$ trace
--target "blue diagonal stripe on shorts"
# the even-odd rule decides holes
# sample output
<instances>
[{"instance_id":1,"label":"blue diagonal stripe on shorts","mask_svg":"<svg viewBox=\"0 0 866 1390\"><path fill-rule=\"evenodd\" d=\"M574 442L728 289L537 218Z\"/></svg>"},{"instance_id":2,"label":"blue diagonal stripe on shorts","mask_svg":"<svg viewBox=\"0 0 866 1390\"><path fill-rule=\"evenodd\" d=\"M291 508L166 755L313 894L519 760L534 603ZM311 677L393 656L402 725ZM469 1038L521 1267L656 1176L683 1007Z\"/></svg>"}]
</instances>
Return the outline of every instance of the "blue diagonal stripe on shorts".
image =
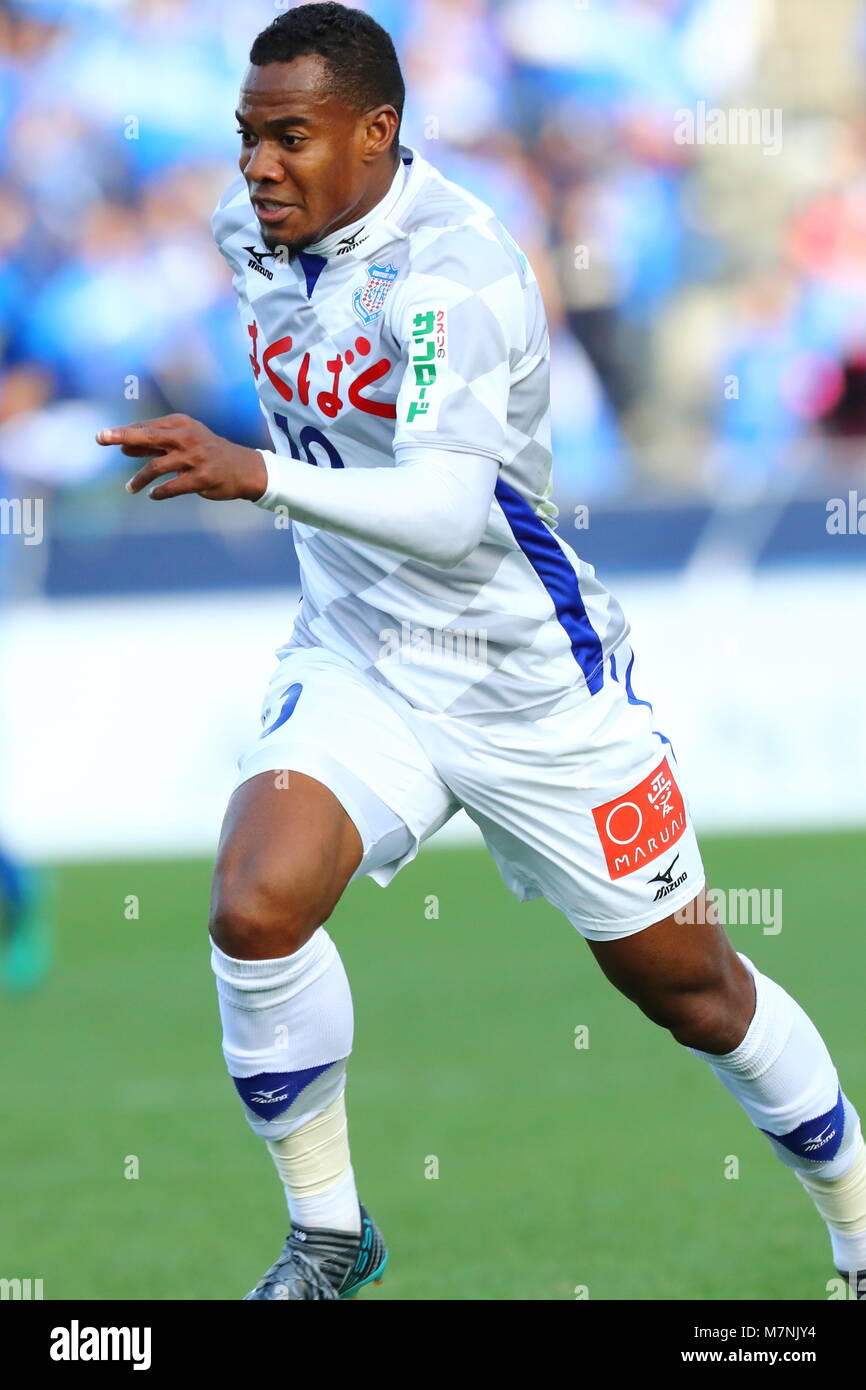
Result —
<instances>
[{"instance_id":1,"label":"blue diagonal stripe on shorts","mask_svg":"<svg viewBox=\"0 0 866 1390\"><path fill-rule=\"evenodd\" d=\"M625 685L628 701L634 705L642 705L648 707L654 713L651 702L639 699L633 691L631 683L631 674L635 658L633 651L625 673ZM675 758L673 747L669 739L658 730L651 731L658 736L662 742L670 747ZM610 653L611 673L614 680L618 680L614 653Z\"/></svg>"}]
</instances>

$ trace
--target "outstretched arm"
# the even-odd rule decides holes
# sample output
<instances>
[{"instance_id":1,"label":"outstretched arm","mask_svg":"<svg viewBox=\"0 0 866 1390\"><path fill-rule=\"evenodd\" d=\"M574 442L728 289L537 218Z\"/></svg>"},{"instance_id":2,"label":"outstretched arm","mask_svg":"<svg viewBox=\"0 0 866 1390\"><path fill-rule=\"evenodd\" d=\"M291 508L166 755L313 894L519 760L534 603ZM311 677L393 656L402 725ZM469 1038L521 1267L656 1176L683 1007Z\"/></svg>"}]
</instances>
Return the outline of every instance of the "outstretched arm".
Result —
<instances>
[{"instance_id":1,"label":"outstretched arm","mask_svg":"<svg viewBox=\"0 0 866 1390\"><path fill-rule=\"evenodd\" d=\"M268 470L267 489L256 505L272 510L283 504L294 519L363 542L380 545L436 566L450 568L464 560L478 544L487 525L499 464L490 457L412 444L400 449L397 467L341 470L318 469L298 460L262 451Z\"/></svg>"},{"instance_id":2,"label":"outstretched arm","mask_svg":"<svg viewBox=\"0 0 866 1390\"><path fill-rule=\"evenodd\" d=\"M283 505L292 518L368 544L383 546L440 567L452 567L466 557L480 541L487 522L499 466L496 458L410 442L398 447L396 467L340 470L320 469L299 460L232 444L188 416L177 415L98 432L98 443L119 445L126 455L150 459L125 486L135 494L169 473L176 475L152 489L149 495L157 501L192 492L211 500L247 499L268 510Z\"/></svg>"}]
</instances>

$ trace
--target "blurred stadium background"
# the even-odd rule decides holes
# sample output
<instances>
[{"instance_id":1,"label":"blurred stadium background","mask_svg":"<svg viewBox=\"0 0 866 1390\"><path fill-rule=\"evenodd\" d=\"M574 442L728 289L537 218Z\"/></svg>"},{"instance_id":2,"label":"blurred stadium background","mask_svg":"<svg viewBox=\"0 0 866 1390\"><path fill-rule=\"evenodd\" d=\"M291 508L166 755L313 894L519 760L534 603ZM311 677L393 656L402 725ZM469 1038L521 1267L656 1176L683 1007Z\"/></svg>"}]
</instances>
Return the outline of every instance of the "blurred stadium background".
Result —
<instances>
[{"instance_id":1,"label":"blurred stadium background","mask_svg":"<svg viewBox=\"0 0 866 1390\"><path fill-rule=\"evenodd\" d=\"M184 410L237 442L268 447L227 269L210 241L209 214L237 165L234 106L251 39L285 6L246 0L0 0L0 499L43 503L40 537L0 533L0 841L50 875L56 966L39 993L2 1002L0 1276L45 1277L46 1296L232 1298L256 1278L279 1237L281 1197L223 1075L204 937L208 867L237 756L255 731L263 686L293 617L297 569L290 543L256 508L185 498L157 507L123 492L130 463L93 442L98 427ZM597 567L632 619L636 689L671 732L714 884L784 890L784 930L738 927L735 942L803 998L863 1103L861 869L866 793L864 597L866 380L866 4L855 0L528 0L373 0L364 6L394 34L409 89L402 139L492 205L529 256L543 287L551 325L554 458L561 534ZM706 1077L594 976L585 950L551 909L511 901L460 822L387 891L358 884L332 921L356 990L359 1040L349 1105L362 1192L400 1252L380 1298L568 1298L584 1283L600 1298L822 1297L822 1234L804 1200ZM683 112L758 112L768 138L745 143L681 140ZM605 1042L583 1059L571 1040L581 1022ZM730 1151L744 1156L743 1182L716 1180ZM140 1182L122 1181L126 1156L142 1155ZM422 1178L428 1154L443 1155L439 1182ZM443 903L440 921L423 917L429 893ZM842 535L828 525L828 505L848 518ZM758 1257L746 1235L770 1223Z\"/></svg>"}]
</instances>

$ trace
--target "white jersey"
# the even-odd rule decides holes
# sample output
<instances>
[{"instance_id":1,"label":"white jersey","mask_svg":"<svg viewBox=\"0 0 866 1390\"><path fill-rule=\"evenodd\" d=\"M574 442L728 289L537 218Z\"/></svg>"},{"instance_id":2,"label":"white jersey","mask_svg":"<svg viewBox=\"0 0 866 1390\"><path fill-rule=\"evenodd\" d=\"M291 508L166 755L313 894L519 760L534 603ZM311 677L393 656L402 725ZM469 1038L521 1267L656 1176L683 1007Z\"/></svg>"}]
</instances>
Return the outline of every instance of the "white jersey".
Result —
<instances>
[{"instance_id":1,"label":"white jersey","mask_svg":"<svg viewBox=\"0 0 866 1390\"><path fill-rule=\"evenodd\" d=\"M321 647L340 655L419 709L488 723L514 717L534 720L587 699L603 687L606 660L629 631L619 606L585 562L556 534L551 489L549 338L541 296L529 263L489 207L441 175L417 151L401 145L401 164L387 197L365 218L290 259L266 250L243 175L229 184L212 217L214 241L231 267L257 390L275 450L326 468L399 467L401 446L439 447L494 457L501 466L486 530L472 554L449 570L296 522L292 525L301 570L302 598L291 638L284 648Z\"/></svg>"}]
</instances>

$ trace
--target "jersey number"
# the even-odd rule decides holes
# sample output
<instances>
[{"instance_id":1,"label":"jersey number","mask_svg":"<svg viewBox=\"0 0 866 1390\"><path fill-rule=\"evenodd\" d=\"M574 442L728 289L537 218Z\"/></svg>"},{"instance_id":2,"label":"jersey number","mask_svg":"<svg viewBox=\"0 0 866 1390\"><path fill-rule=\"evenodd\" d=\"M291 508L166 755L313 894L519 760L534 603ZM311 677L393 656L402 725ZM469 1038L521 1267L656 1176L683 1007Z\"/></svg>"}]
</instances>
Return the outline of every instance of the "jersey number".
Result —
<instances>
[{"instance_id":1,"label":"jersey number","mask_svg":"<svg viewBox=\"0 0 866 1390\"><path fill-rule=\"evenodd\" d=\"M335 468L344 468L344 463L338 451L322 431L312 426L304 426L301 430L299 436L300 447L307 462L314 466L319 466L319 460L313 451L314 446L318 446L324 450L328 461L324 466ZM300 460L302 455L294 438L288 428L287 416L274 412L274 418L278 427L285 435L288 441L292 457Z\"/></svg>"}]
</instances>

